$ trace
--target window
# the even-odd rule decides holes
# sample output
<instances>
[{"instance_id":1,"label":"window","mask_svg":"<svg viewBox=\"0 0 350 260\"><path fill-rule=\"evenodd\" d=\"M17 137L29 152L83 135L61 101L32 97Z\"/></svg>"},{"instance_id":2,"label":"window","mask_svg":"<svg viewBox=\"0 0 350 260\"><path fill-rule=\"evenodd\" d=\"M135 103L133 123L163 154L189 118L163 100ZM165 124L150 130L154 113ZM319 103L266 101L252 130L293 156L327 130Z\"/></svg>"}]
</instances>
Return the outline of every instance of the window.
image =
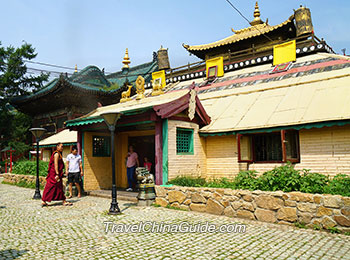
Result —
<instances>
[{"instance_id":1,"label":"window","mask_svg":"<svg viewBox=\"0 0 350 260\"><path fill-rule=\"evenodd\" d=\"M210 78L215 78L217 75L217 66L213 66L209 68L208 69L207 77Z\"/></svg>"},{"instance_id":2,"label":"window","mask_svg":"<svg viewBox=\"0 0 350 260\"><path fill-rule=\"evenodd\" d=\"M176 144L177 154L193 154L193 129L176 128Z\"/></svg>"},{"instance_id":3,"label":"window","mask_svg":"<svg viewBox=\"0 0 350 260\"><path fill-rule=\"evenodd\" d=\"M282 149L281 134L279 133L269 133L271 134L254 135L253 138L254 139L253 146L254 151L255 155L255 161L257 162L270 161L282 161Z\"/></svg>"},{"instance_id":4,"label":"window","mask_svg":"<svg viewBox=\"0 0 350 260\"><path fill-rule=\"evenodd\" d=\"M98 157L110 157L111 143L110 137L106 136L93 136L93 156Z\"/></svg>"},{"instance_id":5,"label":"window","mask_svg":"<svg viewBox=\"0 0 350 260\"><path fill-rule=\"evenodd\" d=\"M299 162L300 158L299 153L299 141L298 132L293 130L283 130L279 132L256 134L249 134L245 135L239 134L237 135L238 157L238 162L288 162L286 161L295 162Z\"/></svg>"}]
</instances>

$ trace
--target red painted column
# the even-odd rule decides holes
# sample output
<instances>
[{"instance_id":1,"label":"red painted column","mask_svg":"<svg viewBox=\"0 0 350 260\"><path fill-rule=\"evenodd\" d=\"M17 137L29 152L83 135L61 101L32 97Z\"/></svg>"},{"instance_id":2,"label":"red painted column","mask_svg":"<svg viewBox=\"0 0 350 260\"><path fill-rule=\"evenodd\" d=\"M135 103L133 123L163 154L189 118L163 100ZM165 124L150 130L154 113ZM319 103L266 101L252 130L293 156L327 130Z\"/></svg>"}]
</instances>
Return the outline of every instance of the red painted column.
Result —
<instances>
[{"instance_id":1,"label":"red painted column","mask_svg":"<svg viewBox=\"0 0 350 260\"><path fill-rule=\"evenodd\" d=\"M82 156L82 132L80 131L78 131L77 138L77 142L78 154Z\"/></svg>"},{"instance_id":2,"label":"red painted column","mask_svg":"<svg viewBox=\"0 0 350 260\"><path fill-rule=\"evenodd\" d=\"M12 148L10 148L10 171L8 172L12 172L12 163L13 165L12 159L13 161L12 152Z\"/></svg>"},{"instance_id":3,"label":"red painted column","mask_svg":"<svg viewBox=\"0 0 350 260\"><path fill-rule=\"evenodd\" d=\"M155 123L155 171L156 185L160 185L163 184L162 181L163 177L162 174L162 157L163 153L162 150L162 121L159 117Z\"/></svg>"}]
</instances>

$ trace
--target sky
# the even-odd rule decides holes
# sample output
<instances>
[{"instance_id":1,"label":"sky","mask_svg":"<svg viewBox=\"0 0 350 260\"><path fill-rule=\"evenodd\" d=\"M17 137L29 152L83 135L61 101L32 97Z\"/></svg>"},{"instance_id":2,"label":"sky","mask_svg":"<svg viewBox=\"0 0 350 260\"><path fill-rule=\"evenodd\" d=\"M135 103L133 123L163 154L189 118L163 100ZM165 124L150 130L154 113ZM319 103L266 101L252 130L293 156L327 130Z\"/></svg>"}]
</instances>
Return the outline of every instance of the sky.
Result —
<instances>
[{"instance_id":1,"label":"sky","mask_svg":"<svg viewBox=\"0 0 350 260\"><path fill-rule=\"evenodd\" d=\"M232 35L231 28L239 29L248 27L248 23L224 0L113 0L100 1L84 0L0 0L1 11L0 40L3 46L11 45L17 47L24 41L33 45L38 53L35 61L74 68L75 64L81 69L89 65L95 65L107 72L120 71L126 47L129 49L129 54L132 66L151 61L153 52L158 50L162 46L168 49L171 68L197 61L196 57L192 56L182 47L182 43L192 45L209 43ZM330 46L339 54L344 47L350 54L350 39L349 26L350 0L290 0L286 1L266 0L259 0L262 20L268 19L270 25L275 25L287 20L300 5L310 8L316 36L325 39ZM253 19L255 0L230 0L249 20ZM29 64L30 67L58 71L67 71L61 69Z\"/></svg>"}]
</instances>

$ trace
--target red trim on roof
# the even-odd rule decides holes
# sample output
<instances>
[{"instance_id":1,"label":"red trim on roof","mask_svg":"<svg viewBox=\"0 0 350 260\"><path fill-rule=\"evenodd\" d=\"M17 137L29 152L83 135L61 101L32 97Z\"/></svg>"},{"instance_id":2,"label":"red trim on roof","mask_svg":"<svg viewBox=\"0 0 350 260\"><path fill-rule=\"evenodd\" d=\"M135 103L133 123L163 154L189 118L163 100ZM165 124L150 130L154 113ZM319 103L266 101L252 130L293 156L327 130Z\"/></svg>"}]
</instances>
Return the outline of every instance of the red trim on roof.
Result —
<instances>
[{"instance_id":1,"label":"red trim on roof","mask_svg":"<svg viewBox=\"0 0 350 260\"><path fill-rule=\"evenodd\" d=\"M349 60L344 60L340 59L338 60L330 61L301 67L297 68L293 68L284 72L282 72L274 74L268 74L260 75L249 77L237 79L215 83L214 83L209 86L205 86L200 88L200 90L204 90L206 89L213 88L230 85L233 84L259 80L271 78L280 77L285 75L299 72L303 72L319 68L341 64L348 63L350 62Z\"/></svg>"},{"instance_id":2,"label":"red trim on roof","mask_svg":"<svg viewBox=\"0 0 350 260\"><path fill-rule=\"evenodd\" d=\"M162 119L167 118L169 118L185 110L189 107L190 96L190 92L187 93L187 94L173 101L169 102L165 104L154 106L153 108L157 115L161 117ZM196 113L201 120L203 125L208 125L211 121L210 117L209 116L206 112L197 95L196 98ZM190 90L194 88L196 88L195 87L194 83L190 88Z\"/></svg>"}]
</instances>

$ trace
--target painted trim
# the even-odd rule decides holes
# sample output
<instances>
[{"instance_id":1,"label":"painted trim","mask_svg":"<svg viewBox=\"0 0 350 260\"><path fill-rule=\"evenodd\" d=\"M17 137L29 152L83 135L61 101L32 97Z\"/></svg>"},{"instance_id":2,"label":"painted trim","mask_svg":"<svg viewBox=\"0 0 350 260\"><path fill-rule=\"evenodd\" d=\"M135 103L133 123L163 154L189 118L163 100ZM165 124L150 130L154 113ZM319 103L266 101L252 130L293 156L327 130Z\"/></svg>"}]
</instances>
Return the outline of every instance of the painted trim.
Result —
<instances>
[{"instance_id":1,"label":"painted trim","mask_svg":"<svg viewBox=\"0 0 350 260\"><path fill-rule=\"evenodd\" d=\"M226 132L204 133L200 133L200 136L204 137L211 136L215 136L234 135L238 134L259 133L266 133L283 130L298 130L315 128L319 128L337 126L341 126L348 125L350 124L350 120L349 119L345 120L328 121L313 123L309 123L297 125L282 126L269 128L264 128L249 130L228 131Z\"/></svg>"},{"instance_id":2,"label":"painted trim","mask_svg":"<svg viewBox=\"0 0 350 260\"><path fill-rule=\"evenodd\" d=\"M163 120L162 129L162 151L163 155L162 168L162 177L163 181L162 182L164 186L168 181L168 119L164 119L166 120Z\"/></svg>"},{"instance_id":3,"label":"painted trim","mask_svg":"<svg viewBox=\"0 0 350 260\"><path fill-rule=\"evenodd\" d=\"M47 148L56 147L56 144L53 144L49 145L39 145L39 148ZM73 142L71 143L63 143L63 146L69 146L74 145L72 146L77 145L77 142Z\"/></svg>"}]
</instances>

